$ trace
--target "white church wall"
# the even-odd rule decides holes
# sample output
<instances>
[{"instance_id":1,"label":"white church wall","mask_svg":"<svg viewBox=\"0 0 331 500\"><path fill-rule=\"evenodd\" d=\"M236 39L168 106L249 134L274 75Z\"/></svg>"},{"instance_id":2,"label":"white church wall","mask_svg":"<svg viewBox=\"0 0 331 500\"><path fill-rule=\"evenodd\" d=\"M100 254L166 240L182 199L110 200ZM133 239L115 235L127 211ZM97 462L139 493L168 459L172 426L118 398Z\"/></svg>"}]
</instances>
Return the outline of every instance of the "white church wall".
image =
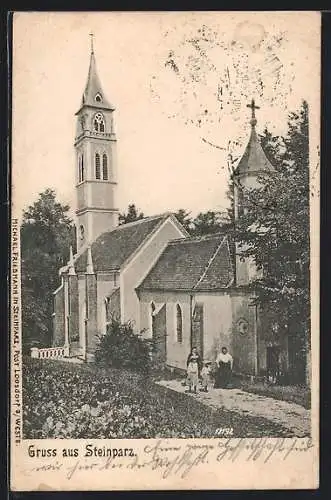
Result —
<instances>
[{"instance_id":1,"label":"white church wall","mask_svg":"<svg viewBox=\"0 0 331 500\"><path fill-rule=\"evenodd\" d=\"M118 212L111 212L113 213L99 211L93 212L90 211L88 214L87 221L88 234L90 235L90 241L91 243L96 240L99 236L105 232L111 231L116 228L118 221Z\"/></svg>"},{"instance_id":2,"label":"white church wall","mask_svg":"<svg viewBox=\"0 0 331 500\"><path fill-rule=\"evenodd\" d=\"M93 188L91 195L91 207L98 207L98 209L108 209L114 207L115 209L114 196L114 184L104 181L100 180L96 181L95 179L94 183Z\"/></svg>"},{"instance_id":3,"label":"white church wall","mask_svg":"<svg viewBox=\"0 0 331 500\"><path fill-rule=\"evenodd\" d=\"M172 294L169 294L167 302L167 314L166 318L167 330L167 339L166 346L167 352L166 361L168 366L182 369L186 369L186 364L187 358L191 350L191 334L190 321L191 313L190 296L186 293L173 292ZM176 320L177 310L177 305L181 306L182 316L182 342L178 342L177 335L177 324Z\"/></svg>"},{"instance_id":4,"label":"white church wall","mask_svg":"<svg viewBox=\"0 0 331 500\"><path fill-rule=\"evenodd\" d=\"M140 292L139 297L140 309L139 313L140 323L140 328L143 333L144 338L151 339L152 337L151 304L154 303L156 310L163 304L167 302L169 295L165 292L152 292L143 291L145 292Z\"/></svg>"},{"instance_id":5,"label":"white church wall","mask_svg":"<svg viewBox=\"0 0 331 500\"><path fill-rule=\"evenodd\" d=\"M220 348L224 346L231 350L232 309L231 302L231 298L228 293L220 292L212 292L208 293L195 295L195 302L203 305L203 320L204 342L204 358L211 361L215 360L217 355L220 351Z\"/></svg>"},{"instance_id":6,"label":"white church wall","mask_svg":"<svg viewBox=\"0 0 331 500\"><path fill-rule=\"evenodd\" d=\"M88 195L86 187L84 182L82 182L78 184L76 189L77 197L77 209L79 210L87 206L88 204Z\"/></svg>"},{"instance_id":7,"label":"white church wall","mask_svg":"<svg viewBox=\"0 0 331 500\"><path fill-rule=\"evenodd\" d=\"M152 338L151 323L151 304L154 303L156 311L164 304L166 305L166 364L171 367L175 368L186 369L186 361L191 349L191 338L190 317L191 313L190 294L183 292L169 291L165 292L153 291L140 292L140 313L141 327L146 330L144 334L145 338ZM177 336L177 320L176 322L177 305L180 306L182 313L182 341L179 342Z\"/></svg>"}]
</instances>

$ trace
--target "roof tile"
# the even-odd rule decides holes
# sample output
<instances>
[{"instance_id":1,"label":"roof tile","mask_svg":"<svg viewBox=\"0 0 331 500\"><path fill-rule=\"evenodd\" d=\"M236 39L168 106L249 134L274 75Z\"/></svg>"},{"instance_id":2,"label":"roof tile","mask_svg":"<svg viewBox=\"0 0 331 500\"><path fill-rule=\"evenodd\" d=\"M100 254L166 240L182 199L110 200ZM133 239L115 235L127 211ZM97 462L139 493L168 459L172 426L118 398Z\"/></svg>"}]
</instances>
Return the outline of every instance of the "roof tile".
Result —
<instances>
[{"instance_id":1,"label":"roof tile","mask_svg":"<svg viewBox=\"0 0 331 500\"><path fill-rule=\"evenodd\" d=\"M259 140L256 132L255 127L252 127L251 134L249 141L247 145L244 153L237 166L235 170L235 175L241 175L250 173L265 172L267 173L274 172L275 169L266 156L266 155Z\"/></svg>"},{"instance_id":2,"label":"roof tile","mask_svg":"<svg viewBox=\"0 0 331 500\"><path fill-rule=\"evenodd\" d=\"M230 256L225 234L216 234L198 238L189 238L181 240L177 240L169 242L166 248L153 268L138 288L143 289L166 290L210 290L223 288L227 286L232 278L232 272Z\"/></svg>"},{"instance_id":3,"label":"roof tile","mask_svg":"<svg viewBox=\"0 0 331 500\"><path fill-rule=\"evenodd\" d=\"M118 270L123 264L139 247L145 240L169 215L162 215L141 219L137 221L119 226L115 229L109 232L104 233L98 237L91 247L94 272L101 271ZM85 272L87 261L87 249L76 259L75 268L76 272Z\"/></svg>"}]
</instances>

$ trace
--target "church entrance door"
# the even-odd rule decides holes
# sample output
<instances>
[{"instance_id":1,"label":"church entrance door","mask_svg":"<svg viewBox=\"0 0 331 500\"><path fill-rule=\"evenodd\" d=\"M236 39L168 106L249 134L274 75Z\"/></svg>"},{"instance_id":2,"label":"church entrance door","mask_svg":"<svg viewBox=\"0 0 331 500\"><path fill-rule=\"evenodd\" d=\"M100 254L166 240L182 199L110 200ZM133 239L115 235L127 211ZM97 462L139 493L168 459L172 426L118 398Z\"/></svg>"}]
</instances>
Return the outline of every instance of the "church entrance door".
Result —
<instances>
[{"instance_id":1,"label":"church entrance door","mask_svg":"<svg viewBox=\"0 0 331 500\"><path fill-rule=\"evenodd\" d=\"M167 335L166 326L166 304L163 304L159 311L152 315L152 332L154 347L154 359L156 363L162 364L166 363L166 333Z\"/></svg>"},{"instance_id":2,"label":"church entrance door","mask_svg":"<svg viewBox=\"0 0 331 500\"><path fill-rule=\"evenodd\" d=\"M275 382L277 381L280 371L280 347L278 346L269 346L266 353L267 355L267 375L269 379L270 377L270 381Z\"/></svg>"},{"instance_id":3,"label":"church entrance door","mask_svg":"<svg viewBox=\"0 0 331 500\"><path fill-rule=\"evenodd\" d=\"M192 321L191 340L191 348L196 347L202 359L203 359L204 353L204 315L203 304L196 304L194 308Z\"/></svg>"}]
</instances>

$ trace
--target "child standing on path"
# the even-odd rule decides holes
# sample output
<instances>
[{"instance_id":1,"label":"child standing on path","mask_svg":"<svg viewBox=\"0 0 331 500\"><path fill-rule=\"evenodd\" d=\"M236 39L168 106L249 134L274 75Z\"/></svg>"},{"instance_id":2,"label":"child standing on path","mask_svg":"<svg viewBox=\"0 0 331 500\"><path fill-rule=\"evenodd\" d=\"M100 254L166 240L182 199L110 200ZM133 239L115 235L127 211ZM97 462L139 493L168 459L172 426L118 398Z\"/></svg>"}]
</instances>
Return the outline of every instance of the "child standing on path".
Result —
<instances>
[{"instance_id":1,"label":"child standing on path","mask_svg":"<svg viewBox=\"0 0 331 500\"><path fill-rule=\"evenodd\" d=\"M197 359L193 357L188 364L187 369L187 381L189 388L189 392L192 392L192 388L193 388L193 392L197 393L197 389L199 378L199 368Z\"/></svg>"},{"instance_id":2,"label":"child standing on path","mask_svg":"<svg viewBox=\"0 0 331 500\"><path fill-rule=\"evenodd\" d=\"M208 392L208 387L210 384L210 373L211 363L207 361L208 362L205 362L201 372L202 384L202 389L204 392Z\"/></svg>"}]
</instances>

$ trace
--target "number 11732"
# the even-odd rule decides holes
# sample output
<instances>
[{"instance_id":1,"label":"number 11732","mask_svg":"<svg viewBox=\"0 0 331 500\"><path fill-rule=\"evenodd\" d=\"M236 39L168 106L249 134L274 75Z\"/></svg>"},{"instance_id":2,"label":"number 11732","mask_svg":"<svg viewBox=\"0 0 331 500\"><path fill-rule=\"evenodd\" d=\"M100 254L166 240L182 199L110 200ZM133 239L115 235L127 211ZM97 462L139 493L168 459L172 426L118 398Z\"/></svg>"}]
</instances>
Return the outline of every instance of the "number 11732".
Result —
<instances>
[{"instance_id":1,"label":"number 11732","mask_svg":"<svg viewBox=\"0 0 331 500\"><path fill-rule=\"evenodd\" d=\"M231 427L225 427L223 428L216 428L215 433L216 436L228 437L232 437L233 435L233 428Z\"/></svg>"}]
</instances>

